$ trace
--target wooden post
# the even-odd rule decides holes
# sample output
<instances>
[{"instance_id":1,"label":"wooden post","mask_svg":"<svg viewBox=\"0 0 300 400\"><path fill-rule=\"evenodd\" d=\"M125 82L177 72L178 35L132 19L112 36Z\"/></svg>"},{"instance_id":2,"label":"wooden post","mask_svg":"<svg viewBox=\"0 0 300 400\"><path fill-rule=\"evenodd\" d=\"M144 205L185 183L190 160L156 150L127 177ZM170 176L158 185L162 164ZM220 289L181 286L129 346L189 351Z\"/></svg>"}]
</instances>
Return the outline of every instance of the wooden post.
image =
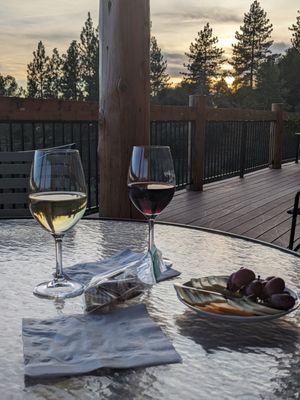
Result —
<instances>
[{"instance_id":1,"label":"wooden post","mask_svg":"<svg viewBox=\"0 0 300 400\"><path fill-rule=\"evenodd\" d=\"M282 161L283 136L284 132L283 104L279 103L273 103L272 106L272 111L276 113L276 120L271 126L270 154L270 167L274 169L281 169Z\"/></svg>"},{"instance_id":2,"label":"wooden post","mask_svg":"<svg viewBox=\"0 0 300 400\"><path fill-rule=\"evenodd\" d=\"M206 114L206 97L198 95L189 96L189 106L194 108L196 110L195 131L195 139L194 146L191 152L191 185L189 186L189 190L196 191L203 191L204 177L204 166L205 144L205 136Z\"/></svg>"},{"instance_id":3,"label":"wooden post","mask_svg":"<svg viewBox=\"0 0 300 400\"><path fill-rule=\"evenodd\" d=\"M98 149L99 159L99 199L100 215L105 217L122 218L130 218L132 214L132 208L128 197L127 182L127 177L132 147L136 145L148 145L150 141L150 83L149 79L150 15L149 0L100 0L100 98L99 145Z\"/></svg>"}]
</instances>

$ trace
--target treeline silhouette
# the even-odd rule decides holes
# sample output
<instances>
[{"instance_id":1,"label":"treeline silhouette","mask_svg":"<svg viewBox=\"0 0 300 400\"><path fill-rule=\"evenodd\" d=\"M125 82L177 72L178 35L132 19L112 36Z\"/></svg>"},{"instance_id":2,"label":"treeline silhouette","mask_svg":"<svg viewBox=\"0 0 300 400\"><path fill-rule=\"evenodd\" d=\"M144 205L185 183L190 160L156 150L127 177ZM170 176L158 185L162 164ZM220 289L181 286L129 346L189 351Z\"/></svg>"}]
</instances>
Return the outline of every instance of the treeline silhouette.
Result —
<instances>
[{"instance_id":1,"label":"treeline silhouette","mask_svg":"<svg viewBox=\"0 0 300 400\"><path fill-rule=\"evenodd\" d=\"M187 104L189 94L204 94L209 97L211 105L219 107L246 107L262 109L269 109L272 103L283 102L287 110L300 111L300 11L296 16L296 22L289 27L291 34L291 46L282 54L274 54L271 49L274 43L272 37L273 27L259 1L255 0L251 3L249 11L245 13L240 29L235 34L236 43L232 45L232 57L228 59L224 55L224 49L218 46L218 38L214 36L212 28L208 22L201 29L185 54L187 61L183 66L181 83L174 86L170 84L171 79L167 72L167 62L154 36L150 39L150 76L152 101L156 103L176 105ZM71 42L65 54L61 55L56 47L50 56L46 54L45 45L40 41L27 68L27 86L26 90L18 86L16 80L11 76L0 75L0 96L19 96L35 98L73 100L98 100L99 92L99 52L98 29L94 25L89 12L78 39ZM229 84L228 76L232 78L233 83ZM225 68L228 63L232 69Z\"/></svg>"}]
</instances>

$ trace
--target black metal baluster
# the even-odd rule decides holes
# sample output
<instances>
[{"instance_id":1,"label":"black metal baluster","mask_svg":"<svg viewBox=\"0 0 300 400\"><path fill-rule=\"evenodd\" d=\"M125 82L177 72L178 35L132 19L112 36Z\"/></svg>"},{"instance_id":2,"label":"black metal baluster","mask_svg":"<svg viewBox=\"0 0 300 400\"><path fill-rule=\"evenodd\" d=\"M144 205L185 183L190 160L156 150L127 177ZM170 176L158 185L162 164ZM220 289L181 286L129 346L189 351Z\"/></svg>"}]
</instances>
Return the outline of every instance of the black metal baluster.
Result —
<instances>
[{"instance_id":1,"label":"black metal baluster","mask_svg":"<svg viewBox=\"0 0 300 400\"><path fill-rule=\"evenodd\" d=\"M91 203L92 205L91 198L91 159L90 154L91 156L90 147L90 133L91 135L90 123L88 123L88 129L87 134L88 138L87 143L88 141L87 147L88 145L88 208L91 209Z\"/></svg>"}]
</instances>

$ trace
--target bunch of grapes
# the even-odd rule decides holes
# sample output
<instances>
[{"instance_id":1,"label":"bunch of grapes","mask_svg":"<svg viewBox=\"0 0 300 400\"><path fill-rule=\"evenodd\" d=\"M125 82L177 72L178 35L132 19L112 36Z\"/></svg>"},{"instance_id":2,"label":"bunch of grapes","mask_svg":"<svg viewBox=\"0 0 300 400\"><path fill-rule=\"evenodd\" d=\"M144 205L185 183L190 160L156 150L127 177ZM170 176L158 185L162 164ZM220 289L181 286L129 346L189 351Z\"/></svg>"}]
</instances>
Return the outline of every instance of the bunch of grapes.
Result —
<instances>
[{"instance_id":1,"label":"bunch of grapes","mask_svg":"<svg viewBox=\"0 0 300 400\"><path fill-rule=\"evenodd\" d=\"M245 268L241 268L240 270L230 275L227 284L227 289L232 292L247 296L249 299L280 310L290 310L295 304L295 299L285 289L285 283L283 279L278 277L269 277L263 280L258 275L257 279L255 274L252 270Z\"/></svg>"}]
</instances>

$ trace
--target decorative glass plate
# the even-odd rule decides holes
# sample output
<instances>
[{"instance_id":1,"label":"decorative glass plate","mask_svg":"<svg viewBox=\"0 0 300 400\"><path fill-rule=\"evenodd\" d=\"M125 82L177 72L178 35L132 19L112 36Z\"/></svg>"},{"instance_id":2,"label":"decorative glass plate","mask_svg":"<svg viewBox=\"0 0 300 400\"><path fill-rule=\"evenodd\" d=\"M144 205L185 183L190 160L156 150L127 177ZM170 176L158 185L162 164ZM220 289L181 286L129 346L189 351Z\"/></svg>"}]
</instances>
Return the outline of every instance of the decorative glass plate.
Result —
<instances>
[{"instance_id":1,"label":"decorative glass plate","mask_svg":"<svg viewBox=\"0 0 300 400\"><path fill-rule=\"evenodd\" d=\"M277 319L290 313L299 308L300 304L299 297L295 291L289 288L284 289L295 299L295 303L294 307L286 311L273 308L250 300L246 297L239 297L235 296L226 289L228 276L210 276L191 280L182 285L178 283L174 285L177 295L180 301L189 308L196 312L202 317L215 319L245 322L257 322Z\"/></svg>"}]
</instances>

